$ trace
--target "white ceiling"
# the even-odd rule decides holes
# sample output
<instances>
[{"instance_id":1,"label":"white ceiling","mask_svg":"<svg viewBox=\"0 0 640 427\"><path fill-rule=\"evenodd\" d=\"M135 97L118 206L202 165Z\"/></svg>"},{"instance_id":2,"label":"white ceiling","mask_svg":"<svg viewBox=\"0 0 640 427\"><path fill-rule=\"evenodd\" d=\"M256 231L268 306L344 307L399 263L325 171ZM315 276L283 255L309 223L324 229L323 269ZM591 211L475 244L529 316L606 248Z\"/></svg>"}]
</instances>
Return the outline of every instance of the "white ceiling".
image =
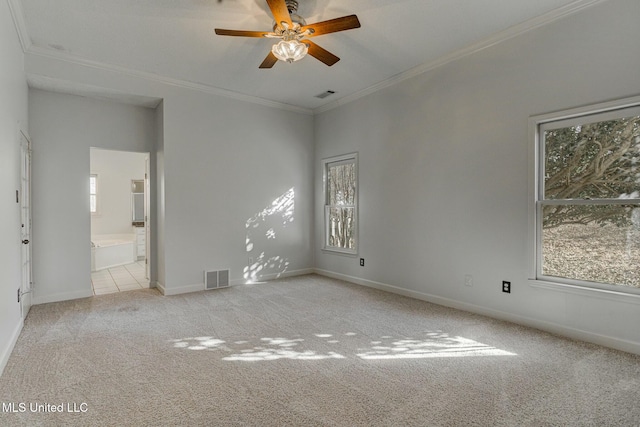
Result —
<instances>
[{"instance_id":1,"label":"white ceiling","mask_svg":"<svg viewBox=\"0 0 640 427\"><path fill-rule=\"evenodd\" d=\"M586 7L602 0L299 0L298 12L309 24L356 13L362 28L315 37L314 41L342 59L331 68L309 56L293 64L279 62L271 69L258 69L274 41L266 39L215 36L213 28L271 31L272 18L265 0L110 0L9 0L14 13L28 52L53 54L69 59L131 70L148 76L202 86L316 111L356 97L363 93L525 31ZM62 84L31 76L30 84L43 88L54 85L53 89L74 92L72 83ZM314 96L331 89L337 93L323 100Z\"/></svg>"}]
</instances>

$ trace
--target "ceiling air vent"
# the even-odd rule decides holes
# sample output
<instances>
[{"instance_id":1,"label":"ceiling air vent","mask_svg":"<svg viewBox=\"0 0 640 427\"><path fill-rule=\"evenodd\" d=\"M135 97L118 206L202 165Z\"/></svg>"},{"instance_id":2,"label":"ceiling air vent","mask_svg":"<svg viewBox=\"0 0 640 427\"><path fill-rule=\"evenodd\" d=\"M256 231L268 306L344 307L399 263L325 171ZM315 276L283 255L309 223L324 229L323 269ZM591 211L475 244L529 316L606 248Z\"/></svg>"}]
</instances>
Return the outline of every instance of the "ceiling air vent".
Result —
<instances>
[{"instance_id":1,"label":"ceiling air vent","mask_svg":"<svg viewBox=\"0 0 640 427\"><path fill-rule=\"evenodd\" d=\"M329 90L326 91L315 96L316 98L323 99L331 95L335 94L335 91Z\"/></svg>"}]
</instances>

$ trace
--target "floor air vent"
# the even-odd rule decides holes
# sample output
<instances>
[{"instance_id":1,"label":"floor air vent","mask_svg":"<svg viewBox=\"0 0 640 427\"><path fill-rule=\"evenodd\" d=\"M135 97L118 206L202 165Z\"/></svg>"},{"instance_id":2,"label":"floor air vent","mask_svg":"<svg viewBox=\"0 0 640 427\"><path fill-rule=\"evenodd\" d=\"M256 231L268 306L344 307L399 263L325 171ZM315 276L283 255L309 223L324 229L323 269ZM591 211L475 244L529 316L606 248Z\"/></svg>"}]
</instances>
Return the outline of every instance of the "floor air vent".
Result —
<instances>
[{"instance_id":1,"label":"floor air vent","mask_svg":"<svg viewBox=\"0 0 640 427\"><path fill-rule=\"evenodd\" d=\"M208 290L215 289L224 288L229 286L229 270L221 270L219 271L205 271L204 274L205 289Z\"/></svg>"}]
</instances>

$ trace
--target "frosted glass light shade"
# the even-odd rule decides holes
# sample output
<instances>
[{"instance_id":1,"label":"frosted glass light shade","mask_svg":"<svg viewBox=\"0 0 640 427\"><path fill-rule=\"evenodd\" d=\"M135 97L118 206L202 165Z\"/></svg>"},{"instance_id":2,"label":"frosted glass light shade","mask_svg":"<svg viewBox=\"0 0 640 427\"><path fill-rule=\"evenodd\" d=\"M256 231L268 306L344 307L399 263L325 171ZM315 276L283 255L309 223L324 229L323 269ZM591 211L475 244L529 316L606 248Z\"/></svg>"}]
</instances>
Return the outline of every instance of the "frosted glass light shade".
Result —
<instances>
[{"instance_id":1,"label":"frosted glass light shade","mask_svg":"<svg viewBox=\"0 0 640 427\"><path fill-rule=\"evenodd\" d=\"M296 40L291 40L287 41L283 40L276 44L272 46L272 53L280 60L290 63L297 61L305 57L308 51L307 45Z\"/></svg>"}]
</instances>

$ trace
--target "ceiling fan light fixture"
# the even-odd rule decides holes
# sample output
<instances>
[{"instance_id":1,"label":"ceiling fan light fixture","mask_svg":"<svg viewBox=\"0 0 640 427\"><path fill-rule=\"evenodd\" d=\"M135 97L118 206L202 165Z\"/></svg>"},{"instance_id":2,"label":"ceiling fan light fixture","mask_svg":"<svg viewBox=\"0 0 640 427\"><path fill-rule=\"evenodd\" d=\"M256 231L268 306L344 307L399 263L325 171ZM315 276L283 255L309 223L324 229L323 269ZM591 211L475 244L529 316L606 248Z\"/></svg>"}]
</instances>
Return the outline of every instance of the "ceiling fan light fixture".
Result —
<instances>
[{"instance_id":1,"label":"ceiling fan light fixture","mask_svg":"<svg viewBox=\"0 0 640 427\"><path fill-rule=\"evenodd\" d=\"M282 39L278 43L272 46L271 50L259 66L260 69L270 69L280 60L284 62L292 63L303 58L308 54L328 66L332 66L341 59L307 38L359 28L361 26L356 14L327 20L308 25L304 19L297 14L298 0L266 0L273 19L273 31L233 30L215 28L215 34L225 36ZM259 3L264 0L254 0Z\"/></svg>"},{"instance_id":2,"label":"ceiling fan light fixture","mask_svg":"<svg viewBox=\"0 0 640 427\"><path fill-rule=\"evenodd\" d=\"M290 63L297 61L303 58L307 55L308 51L308 47L305 43L301 43L300 41L294 39L292 40L283 40L276 44L272 48L272 52L274 56L280 60Z\"/></svg>"}]
</instances>

